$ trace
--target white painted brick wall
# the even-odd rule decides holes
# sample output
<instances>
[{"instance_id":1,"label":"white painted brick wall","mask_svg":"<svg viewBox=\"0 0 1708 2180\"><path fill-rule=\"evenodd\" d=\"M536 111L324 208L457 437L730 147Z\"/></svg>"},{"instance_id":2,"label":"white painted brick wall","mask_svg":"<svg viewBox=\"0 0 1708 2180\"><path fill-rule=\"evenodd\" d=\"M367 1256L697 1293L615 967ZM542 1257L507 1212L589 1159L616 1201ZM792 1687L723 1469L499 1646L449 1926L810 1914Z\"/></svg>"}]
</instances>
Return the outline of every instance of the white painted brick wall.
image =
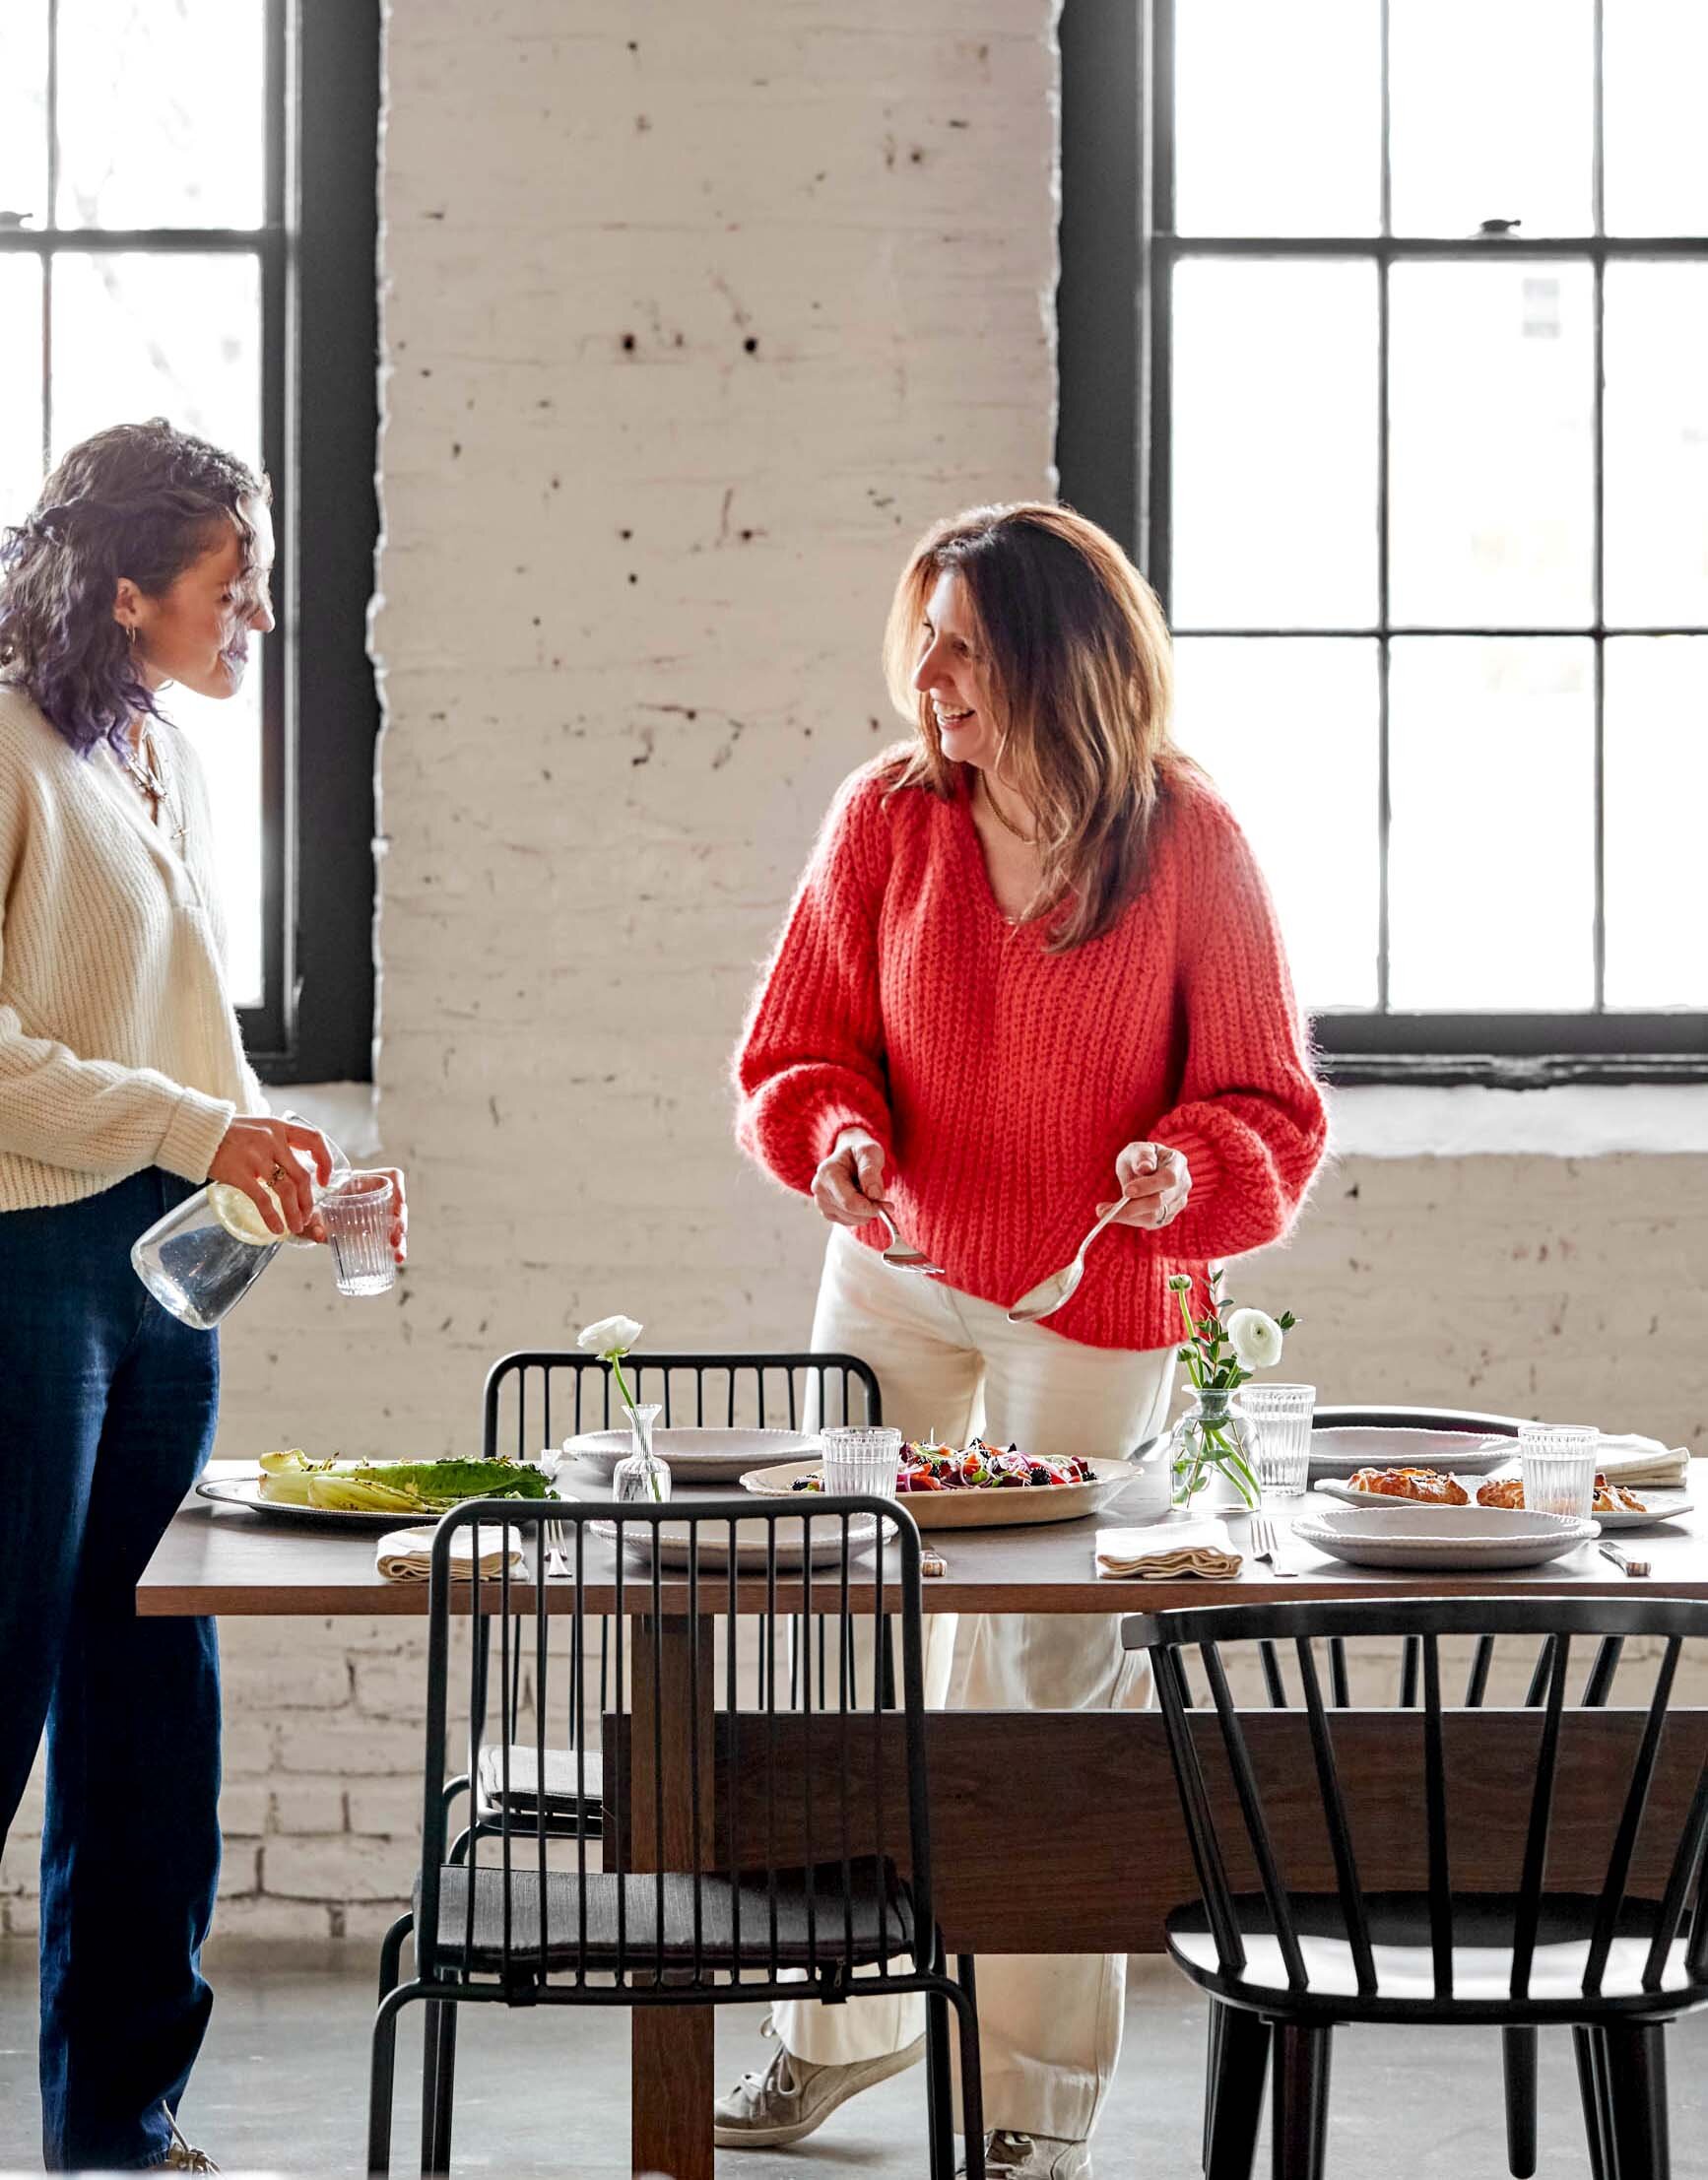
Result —
<instances>
[{"instance_id":1,"label":"white painted brick wall","mask_svg":"<svg viewBox=\"0 0 1708 2180\"><path fill-rule=\"evenodd\" d=\"M412 1172L414 1258L391 1301L337 1303L318 1263L287 1254L227 1333L223 1452L289 1444L404 1454L472 1446L485 1364L504 1347L560 1342L593 1314L629 1309L661 1344L776 1346L803 1340L821 1233L809 1212L748 1171L731 1148L723 1071L751 981L834 782L892 732L876 670L878 630L903 549L930 518L973 500L1046 492L1052 484L1055 74L1051 0L412 0L389 20L382 259L387 367L382 464L386 533L375 632L384 672L381 1123L386 1150ZM1240 1274L1244 1292L1304 1316L1289 1360L1336 1398L1386 1396L1594 1416L1679 1438L1703 1433L1708 1256L1703 1160L1357 1160L1324 1177L1293 1245ZM403 1623L228 1622L226 1932L374 1938L409 1883L422 1650ZM33 1927L38 1781L0 1871L3 1928Z\"/></svg>"}]
</instances>

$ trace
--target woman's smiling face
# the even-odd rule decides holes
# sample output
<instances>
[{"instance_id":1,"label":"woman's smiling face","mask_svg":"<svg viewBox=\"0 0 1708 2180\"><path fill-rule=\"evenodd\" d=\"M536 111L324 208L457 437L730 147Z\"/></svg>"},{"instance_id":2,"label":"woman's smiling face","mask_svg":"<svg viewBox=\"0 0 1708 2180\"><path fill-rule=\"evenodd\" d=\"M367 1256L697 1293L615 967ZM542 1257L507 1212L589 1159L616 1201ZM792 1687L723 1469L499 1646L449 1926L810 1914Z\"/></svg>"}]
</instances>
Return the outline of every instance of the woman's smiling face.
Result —
<instances>
[{"instance_id":1,"label":"woman's smiling face","mask_svg":"<svg viewBox=\"0 0 1708 2180\"><path fill-rule=\"evenodd\" d=\"M250 630L264 634L275 627L269 587L276 542L266 501L252 497L241 504L250 535L247 541L233 522L214 531L210 543L158 598L147 597L127 578L120 578L114 611L122 627L134 629L138 665L145 683L153 690L170 682L205 697L224 699L234 694L244 679Z\"/></svg>"},{"instance_id":2,"label":"woman's smiling face","mask_svg":"<svg viewBox=\"0 0 1708 2180\"><path fill-rule=\"evenodd\" d=\"M951 760L988 769L996 764L1001 749L1001 734L991 714L991 695L976 622L968 593L957 572L951 567L940 574L927 604L920 633L920 653L912 686L931 700L944 754Z\"/></svg>"}]
</instances>

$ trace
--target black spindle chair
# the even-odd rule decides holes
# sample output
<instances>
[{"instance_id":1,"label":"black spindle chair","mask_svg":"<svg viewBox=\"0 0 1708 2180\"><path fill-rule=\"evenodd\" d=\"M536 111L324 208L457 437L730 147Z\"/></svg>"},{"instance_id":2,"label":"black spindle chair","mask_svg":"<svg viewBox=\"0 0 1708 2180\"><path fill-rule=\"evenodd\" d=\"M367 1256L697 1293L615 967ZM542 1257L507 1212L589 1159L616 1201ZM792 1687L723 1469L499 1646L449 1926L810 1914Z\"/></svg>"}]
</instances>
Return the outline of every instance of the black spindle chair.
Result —
<instances>
[{"instance_id":1,"label":"black spindle chair","mask_svg":"<svg viewBox=\"0 0 1708 2180\"><path fill-rule=\"evenodd\" d=\"M662 1423L811 1429L837 1423L881 1424L882 1399L873 1367L855 1356L832 1353L632 1354L624 1358L624 1376L636 1401L660 1404ZM512 1824L537 1823L552 1836L572 1837L583 1828L598 1836L602 1755L597 1747L580 1747L580 1722L571 1715L565 1743L546 1749L543 1773L535 1771L530 1749L515 1738L520 1699L520 1651L514 1651L514 1675L499 1686L499 1738L483 1741L477 1757L469 1826L453 1844L453 1859L462 1859L472 1838L494 1827L501 1803L508 1806ZM609 1362L583 1351L516 1351L497 1359L487 1373L483 1411L483 1456L532 1459L568 1436L623 1426L621 1403ZM610 1629L602 1618L590 1632L597 1656L601 1708L610 1676ZM446 1781L446 1799L453 1804L471 1785L467 1775ZM822 1686L828 1668L821 1622L818 1670ZM799 1670L800 1652L790 1649L791 1673ZM409 1927L407 1917L395 1929L399 1943Z\"/></svg>"},{"instance_id":2,"label":"black spindle chair","mask_svg":"<svg viewBox=\"0 0 1708 2180\"><path fill-rule=\"evenodd\" d=\"M820 1496L774 1501L744 1496L653 1505L483 1500L447 1513L435 1532L430 1582L422 1863L414 1893L415 1975L399 1982L400 1947L387 1939L373 2043L367 2170L389 2171L397 2017L408 2004L425 2003L422 2170L449 2171L457 2009L464 2004L654 2006L923 1994L927 1997L930 2174L950 2180L954 2168L949 2010L957 2015L968 2175L984 2180L976 2011L969 1972L952 1976L934 1916L926 1783L919 1534L909 1513L888 1500ZM494 1818L452 1860L443 1783L455 1755L478 1754L487 1722L487 1679L478 1642L470 1647L466 1702L452 1701L451 1622L465 1611L490 1627L500 1685L524 1665L534 1692L531 1738L501 1744ZM611 1622L611 1660L599 1699L604 1759L600 1836L554 1837L517 1810L514 1776L544 1777L551 1716L588 1716L593 1675L587 1621L603 1616ZM856 1625L880 1607L900 1629L896 1701L872 1673L860 1691L853 1671ZM779 1671L778 1649L798 1622L828 1624L829 1681ZM736 1633L743 1620L762 1625L758 1698L744 1705ZM472 1529L499 1571L451 1577L452 1545ZM563 1538L568 1579L534 1580L549 1531ZM583 1741L572 1755L581 1807L593 1800ZM552 1619L570 1620L569 1653L549 1640ZM652 1548L659 1526L668 1524L669 1550Z\"/></svg>"},{"instance_id":3,"label":"black spindle chair","mask_svg":"<svg viewBox=\"0 0 1708 2180\"><path fill-rule=\"evenodd\" d=\"M1534 2072L1534 2030L1550 2023L1572 2026L1595 2180L1662 2180L1668 2172L1664 2023L1708 2002L1708 1919L1691 1915L1708 1847L1708 1718L1670 1707L1683 1642L1708 1636L1708 1604L1642 1596L1293 1604L1167 1613L1126 1620L1123 1641L1150 1652L1202 1898L1168 1917L1169 1952L1211 1999L1218 2048L1206 2152L1209 2180L1246 2180L1252 2163L1267 2066L1273 2074L1277 2180L1318 2180L1323 2170L1332 2028L1351 2021L1488 2023L1506 2031L1510 2121L1514 2070ZM1388 1714L1407 1742L1381 1783L1343 1778L1337 1751L1367 1718L1325 1702L1315 1643L1370 1637L1414 1644L1420 1700L1411 1715ZM1479 1730L1492 1642L1510 1634L1542 1645L1525 1708L1506 1717L1530 1726L1495 1763ZM1268 1643L1293 1667L1300 1700L1283 1708L1236 1700L1230 1664L1246 1646ZM1622 1709L1609 1703L1626 1641L1647 1635L1661 1644L1647 1701ZM1477 1644L1463 1700L1444 1697L1443 1640L1471 1636ZM1411 1887L1371 1889L1369 1872L1400 1857ZM1593 1818L1573 1788L1580 1779L1602 1795ZM1284 1854L1276 1813L1284 1800L1292 1821ZM1194 1675L1208 1698L1191 1702ZM1568 1836L1554 1829L1563 1803Z\"/></svg>"},{"instance_id":4,"label":"black spindle chair","mask_svg":"<svg viewBox=\"0 0 1708 2180\"><path fill-rule=\"evenodd\" d=\"M1538 2028L1523 2023L1502 2029L1504 2101L1508 2163L1515 2180L1533 2180L1538 2158ZM1227 2057L1223 2034L1227 2008L1212 1996L1209 2007L1203 2162L1208 2171L1215 2124L1216 2094ZM1598 1646L1578 1699L1583 1709L1607 1706L1623 1648L1621 1637L1609 1637ZM1487 1697L1496 1649L1494 1636L1479 1634L1472 1643L1461 1708L1481 1709ZM1301 1692L1295 1684L1292 1694L1281 1648L1272 1640L1257 1645L1266 1695L1272 1708L1285 1708ZM1423 1641L1413 1634L1401 1643L1397 1702L1402 1710L1417 1707ZM1353 1702L1345 1639L1335 1637L1327 1644L1330 1708L1347 1710ZM1523 1700L1525 1708L1535 1708L1545 1698L1548 1677L1548 1647L1544 1639L1537 1654ZM1189 1707L1193 1699L1189 1682L1182 1690ZM1250 2113L1254 2130L1258 2114Z\"/></svg>"}]
</instances>

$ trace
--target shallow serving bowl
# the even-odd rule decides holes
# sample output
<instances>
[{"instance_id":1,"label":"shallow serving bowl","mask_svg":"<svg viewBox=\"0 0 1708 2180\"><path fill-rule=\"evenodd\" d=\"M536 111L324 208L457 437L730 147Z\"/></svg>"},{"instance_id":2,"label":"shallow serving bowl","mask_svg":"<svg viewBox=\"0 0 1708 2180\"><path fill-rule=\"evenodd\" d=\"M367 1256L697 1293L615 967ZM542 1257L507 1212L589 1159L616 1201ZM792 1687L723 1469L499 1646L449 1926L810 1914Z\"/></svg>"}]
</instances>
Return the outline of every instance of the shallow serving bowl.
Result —
<instances>
[{"instance_id":1,"label":"shallow serving bowl","mask_svg":"<svg viewBox=\"0 0 1708 2180\"><path fill-rule=\"evenodd\" d=\"M1514 1439L1481 1431L1367 1424L1346 1425L1318 1423L1311 1433L1309 1475L1313 1482L1326 1478L1345 1479L1360 1468L1425 1467L1463 1475L1484 1475L1514 1458Z\"/></svg>"},{"instance_id":2,"label":"shallow serving bowl","mask_svg":"<svg viewBox=\"0 0 1708 2180\"><path fill-rule=\"evenodd\" d=\"M757 1462L772 1463L821 1454L821 1440L814 1435L779 1427L657 1426L653 1433L654 1449L684 1484L735 1483ZM578 1459L607 1479L631 1449L631 1435L627 1428L589 1431L562 1440L562 1453L566 1459Z\"/></svg>"},{"instance_id":3,"label":"shallow serving bowl","mask_svg":"<svg viewBox=\"0 0 1708 2180\"><path fill-rule=\"evenodd\" d=\"M1544 1564L1593 1541L1600 1532L1597 1521L1544 1513L1478 1507L1426 1507L1387 1504L1380 1506L1335 1507L1295 1520L1291 1533L1298 1541L1348 1564L1415 1572L1480 1572Z\"/></svg>"}]
</instances>

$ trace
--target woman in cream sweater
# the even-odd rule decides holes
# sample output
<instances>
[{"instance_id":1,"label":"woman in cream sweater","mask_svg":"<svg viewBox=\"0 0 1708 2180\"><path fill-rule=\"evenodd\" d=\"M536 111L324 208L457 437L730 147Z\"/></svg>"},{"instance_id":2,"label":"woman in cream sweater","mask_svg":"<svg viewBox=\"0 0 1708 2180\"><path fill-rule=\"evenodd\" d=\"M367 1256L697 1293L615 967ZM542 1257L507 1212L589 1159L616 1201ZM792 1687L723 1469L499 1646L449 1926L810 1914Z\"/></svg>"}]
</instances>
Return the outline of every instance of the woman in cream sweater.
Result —
<instances>
[{"instance_id":1,"label":"woman in cream sweater","mask_svg":"<svg viewBox=\"0 0 1708 2180\"><path fill-rule=\"evenodd\" d=\"M229 1001L207 798L191 749L158 708L167 682L219 699L240 687L249 632L272 628L267 488L239 461L160 422L104 430L64 457L32 516L0 546L0 1841L16 1811L45 1726L49 1765L41 1846L40 2056L45 2159L50 2168L207 2168L178 2133L174 2116L212 2008L198 1965L219 1873L219 1676L212 1620L133 1618L135 1582L213 1446L218 1391L217 1338L177 1322L149 1297L127 1261L131 1242L171 1205L214 1177L250 1195L274 1231L311 1223L310 1166L326 1179L330 1154L317 1132L268 1116Z\"/></svg>"}]
</instances>

